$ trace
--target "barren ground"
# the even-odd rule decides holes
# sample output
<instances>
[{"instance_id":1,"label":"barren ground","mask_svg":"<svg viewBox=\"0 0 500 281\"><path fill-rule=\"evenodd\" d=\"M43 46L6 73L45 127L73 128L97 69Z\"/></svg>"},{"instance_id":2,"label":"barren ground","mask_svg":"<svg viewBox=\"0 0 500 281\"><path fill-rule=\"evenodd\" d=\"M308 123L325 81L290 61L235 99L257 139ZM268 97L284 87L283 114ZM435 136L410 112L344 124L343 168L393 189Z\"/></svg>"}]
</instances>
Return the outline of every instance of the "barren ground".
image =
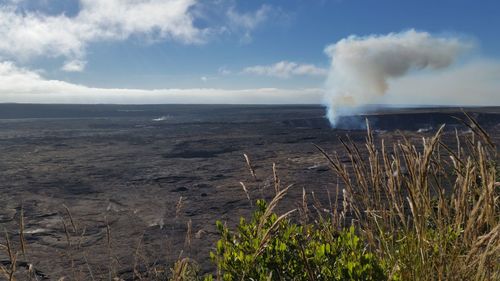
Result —
<instances>
[{"instance_id":1,"label":"barren ground","mask_svg":"<svg viewBox=\"0 0 500 281\"><path fill-rule=\"evenodd\" d=\"M73 275L70 260L75 259L74 269L87 274L89 266L96 277L106 273L109 264L126 275L134 269L136 250L147 259L138 263L170 263L181 254L196 259L205 271L211 268L208 254L217 238L215 222L218 218L233 226L241 216L248 216L252 208L241 187L240 180L249 188L252 199L271 196L273 192L272 163L276 163L283 184L295 184L282 204L284 209L293 208L301 199L303 187L326 204L329 193L334 198L337 181L324 159L311 143L317 144L330 152L338 151L342 155L341 145L337 138L347 136L361 144L366 136L363 130L332 130L323 117L324 108L311 106L93 106L16 105L2 104L0 110L0 229L5 229L15 246L19 245L19 226L21 209L24 213L27 256L19 256L19 266L28 261L51 280ZM384 138L388 145L401 138L399 130L405 135L418 141L423 136L431 136L440 123L448 123L444 141L454 142L455 127L461 135L468 131L449 115L461 116L460 111L452 108L385 110L369 114L377 138ZM498 142L500 138L500 108L468 108ZM249 154L256 171L257 179L252 179L242 153ZM185 243L188 221L192 222L191 246ZM111 234L111 262L108 255L107 224ZM68 206L77 229L75 233L64 206ZM72 250L68 250L63 218L70 237ZM7 255L1 252L0 263L8 264ZM182 196L182 206L176 213L176 205ZM341 120L341 124L351 124L364 118L354 121Z\"/></svg>"}]
</instances>

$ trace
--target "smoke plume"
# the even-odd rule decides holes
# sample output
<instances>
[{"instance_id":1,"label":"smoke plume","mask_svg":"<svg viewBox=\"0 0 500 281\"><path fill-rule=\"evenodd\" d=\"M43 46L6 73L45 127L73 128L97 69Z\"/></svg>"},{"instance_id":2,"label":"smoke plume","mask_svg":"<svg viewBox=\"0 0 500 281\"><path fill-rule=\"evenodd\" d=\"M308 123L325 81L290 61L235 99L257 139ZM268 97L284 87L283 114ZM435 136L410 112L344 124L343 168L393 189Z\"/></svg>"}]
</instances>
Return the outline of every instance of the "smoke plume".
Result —
<instances>
[{"instance_id":1,"label":"smoke plume","mask_svg":"<svg viewBox=\"0 0 500 281\"><path fill-rule=\"evenodd\" d=\"M389 81L394 78L402 77L413 70L428 69L444 69L454 62L460 53L469 48L471 44L455 37L434 36L428 33L410 30L399 33L391 33L387 35L373 35L364 37L352 36L341 40L334 44L327 47L325 51L331 59L331 65L326 84L325 102L328 109L327 115L332 125L336 126L339 117L358 113L364 106L376 104L382 100L389 87Z\"/></svg>"}]
</instances>

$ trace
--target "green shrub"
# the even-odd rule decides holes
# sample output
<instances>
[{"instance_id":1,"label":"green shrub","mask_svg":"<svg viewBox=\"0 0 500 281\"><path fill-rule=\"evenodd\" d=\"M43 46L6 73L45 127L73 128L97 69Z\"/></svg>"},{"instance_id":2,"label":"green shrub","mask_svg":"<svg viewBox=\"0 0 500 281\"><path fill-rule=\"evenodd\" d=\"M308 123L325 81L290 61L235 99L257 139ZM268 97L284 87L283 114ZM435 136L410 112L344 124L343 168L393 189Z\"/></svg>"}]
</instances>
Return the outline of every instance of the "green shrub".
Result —
<instances>
[{"instance_id":1,"label":"green shrub","mask_svg":"<svg viewBox=\"0 0 500 281\"><path fill-rule=\"evenodd\" d=\"M228 228L219 221L217 226L222 238L217 242L216 251L210 254L216 265L220 279L227 281L234 280L388 280L379 261L372 253L365 250L363 241L355 234L353 227L338 232L327 222L301 225L293 223L287 215L279 216L275 213L269 211L269 207L264 200L257 200L257 209L249 222L242 218L235 232L231 232Z\"/></svg>"}]
</instances>

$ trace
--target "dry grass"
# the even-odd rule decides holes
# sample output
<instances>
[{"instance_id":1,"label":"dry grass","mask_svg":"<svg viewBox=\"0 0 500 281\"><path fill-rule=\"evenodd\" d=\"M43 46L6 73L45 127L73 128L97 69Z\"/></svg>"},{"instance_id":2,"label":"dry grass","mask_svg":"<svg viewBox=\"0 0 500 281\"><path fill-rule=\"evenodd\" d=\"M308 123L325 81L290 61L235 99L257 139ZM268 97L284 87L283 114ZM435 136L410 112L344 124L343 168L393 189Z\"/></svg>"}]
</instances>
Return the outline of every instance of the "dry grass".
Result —
<instances>
[{"instance_id":1,"label":"dry grass","mask_svg":"<svg viewBox=\"0 0 500 281\"><path fill-rule=\"evenodd\" d=\"M257 180L257 175L256 177L255 169L253 167L249 157L245 152L243 155L246 161L247 166L254 180Z\"/></svg>"},{"instance_id":2,"label":"dry grass","mask_svg":"<svg viewBox=\"0 0 500 281\"><path fill-rule=\"evenodd\" d=\"M249 193L249 192L246 186L243 182L240 182L240 186L241 185L243 190L245 194L247 199L252 207L253 204Z\"/></svg>"},{"instance_id":3,"label":"dry grass","mask_svg":"<svg viewBox=\"0 0 500 281\"><path fill-rule=\"evenodd\" d=\"M389 148L381 139L378 146L369 127L365 147L359 147L350 140L342 141L350 163L346 165L342 163L338 155L331 156L318 147L328 160L332 168L344 183L344 212L353 217L353 222L370 246L382 259L387 261L391 276L407 280L500 280L500 243L498 169L497 162L497 149L489 137L477 123L473 122L470 127L473 131L472 135L460 136L456 133L457 144L453 149L442 142L443 128L442 126L432 138L423 138L420 149L407 138Z\"/></svg>"}]
</instances>

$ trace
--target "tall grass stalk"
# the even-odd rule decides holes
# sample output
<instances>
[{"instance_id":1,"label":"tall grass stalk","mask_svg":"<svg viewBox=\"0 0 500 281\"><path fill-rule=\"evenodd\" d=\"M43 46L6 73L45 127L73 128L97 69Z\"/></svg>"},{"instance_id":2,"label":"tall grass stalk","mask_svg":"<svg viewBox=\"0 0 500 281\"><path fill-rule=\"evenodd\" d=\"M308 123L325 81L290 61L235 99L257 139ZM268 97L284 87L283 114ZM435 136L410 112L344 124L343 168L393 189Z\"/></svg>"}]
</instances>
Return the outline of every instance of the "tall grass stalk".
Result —
<instances>
[{"instance_id":1,"label":"tall grass stalk","mask_svg":"<svg viewBox=\"0 0 500 281\"><path fill-rule=\"evenodd\" d=\"M369 126L365 147L360 147L349 139L341 140L350 163L343 163L337 154L331 156L318 147L328 160L332 168L344 183L346 196L355 225L371 249L377 253L382 260L386 261L391 278L406 280L500 280L500 242L498 168L497 149L491 139L479 125L470 118L473 134L462 136L456 132L456 147L452 148L442 141L444 127L440 128L433 137L423 138L420 147L406 138L390 147L382 140L377 142Z\"/></svg>"}]
</instances>

